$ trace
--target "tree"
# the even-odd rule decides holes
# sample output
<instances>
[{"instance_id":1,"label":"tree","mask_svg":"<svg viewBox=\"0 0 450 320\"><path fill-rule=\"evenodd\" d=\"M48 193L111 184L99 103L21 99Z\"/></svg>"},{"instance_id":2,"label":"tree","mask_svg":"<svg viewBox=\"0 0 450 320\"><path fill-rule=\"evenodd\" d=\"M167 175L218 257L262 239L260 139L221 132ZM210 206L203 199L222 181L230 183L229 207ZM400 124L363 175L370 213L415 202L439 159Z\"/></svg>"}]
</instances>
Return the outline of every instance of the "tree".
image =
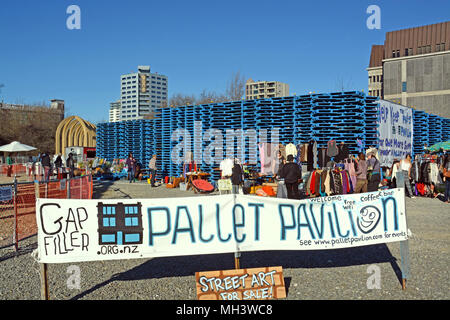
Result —
<instances>
[{"instance_id":1,"label":"tree","mask_svg":"<svg viewBox=\"0 0 450 320\"><path fill-rule=\"evenodd\" d=\"M221 102L227 101L227 97L222 94L217 94L219 93L209 91L209 93L206 89L202 89L204 90L200 93L200 95L196 100L196 104L208 104L212 103Z\"/></svg>"},{"instance_id":2,"label":"tree","mask_svg":"<svg viewBox=\"0 0 450 320\"><path fill-rule=\"evenodd\" d=\"M175 107L177 106L194 105L216 103L224 102L229 101L235 101L243 99L245 91L245 77L238 71L233 73L229 81L228 81L225 93L218 93L214 91L208 91L207 89L203 89L201 93L197 97L194 95L187 95L178 93L173 95L172 96L169 101L169 106Z\"/></svg>"},{"instance_id":3,"label":"tree","mask_svg":"<svg viewBox=\"0 0 450 320\"><path fill-rule=\"evenodd\" d=\"M227 85L226 94L227 99L230 101L235 101L243 99L245 91L245 85L246 83L244 75L241 75L240 71L238 71L233 73L230 80Z\"/></svg>"},{"instance_id":4,"label":"tree","mask_svg":"<svg viewBox=\"0 0 450 320\"><path fill-rule=\"evenodd\" d=\"M169 106L175 107L178 106L190 105L195 104L196 99L194 95L186 95L178 93L173 95L172 96L169 101Z\"/></svg>"}]
</instances>

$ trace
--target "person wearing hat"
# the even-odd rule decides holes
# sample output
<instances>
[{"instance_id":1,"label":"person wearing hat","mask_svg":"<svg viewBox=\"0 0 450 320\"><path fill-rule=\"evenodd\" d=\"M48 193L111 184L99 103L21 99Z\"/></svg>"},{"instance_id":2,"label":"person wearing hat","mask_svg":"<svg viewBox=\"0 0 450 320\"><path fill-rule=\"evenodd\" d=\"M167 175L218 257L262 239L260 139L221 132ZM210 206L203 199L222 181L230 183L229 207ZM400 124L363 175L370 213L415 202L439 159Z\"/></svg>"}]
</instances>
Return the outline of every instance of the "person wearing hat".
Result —
<instances>
[{"instance_id":1,"label":"person wearing hat","mask_svg":"<svg viewBox=\"0 0 450 320\"><path fill-rule=\"evenodd\" d=\"M294 158L293 155L287 155L287 164L283 165L279 172L280 178L284 178L287 191L288 199L300 199L300 196L298 188L299 184L299 180L303 177L302 176L301 170L298 164L293 162Z\"/></svg>"}]
</instances>

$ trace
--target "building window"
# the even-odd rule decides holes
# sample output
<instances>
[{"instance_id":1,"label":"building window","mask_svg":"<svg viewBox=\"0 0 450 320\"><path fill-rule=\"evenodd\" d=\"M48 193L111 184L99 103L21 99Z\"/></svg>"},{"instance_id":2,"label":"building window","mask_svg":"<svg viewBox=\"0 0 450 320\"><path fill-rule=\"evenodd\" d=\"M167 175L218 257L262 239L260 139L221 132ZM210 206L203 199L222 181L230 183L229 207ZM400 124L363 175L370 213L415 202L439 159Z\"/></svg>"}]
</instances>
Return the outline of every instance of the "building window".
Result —
<instances>
[{"instance_id":1,"label":"building window","mask_svg":"<svg viewBox=\"0 0 450 320\"><path fill-rule=\"evenodd\" d=\"M402 82L402 92L406 92L407 90L407 83L406 82Z\"/></svg>"}]
</instances>

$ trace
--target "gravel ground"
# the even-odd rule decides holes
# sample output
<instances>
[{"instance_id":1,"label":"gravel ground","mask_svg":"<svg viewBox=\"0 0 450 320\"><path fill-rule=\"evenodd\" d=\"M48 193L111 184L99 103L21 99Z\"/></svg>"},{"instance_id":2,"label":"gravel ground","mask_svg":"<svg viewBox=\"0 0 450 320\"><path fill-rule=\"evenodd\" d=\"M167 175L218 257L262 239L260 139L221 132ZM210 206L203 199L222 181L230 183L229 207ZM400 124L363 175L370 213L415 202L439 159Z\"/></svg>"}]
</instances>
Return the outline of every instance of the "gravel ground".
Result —
<instances>
[{"instance_id":1,"label":"gravel ground","mask_svg":"<svg viewBox=\"0 0 450 320\"><path fill-rule=\"evenodd\" d=\"M282 265L284 273L288 300L316 299L321 300L359 299L396 300L412 299L419 300L445 300L450 298L449 281L450 206L437 199L417 198L406 200L409 227L413 234L409 242L411 262L411 274L405 291L401 291L400 276L400 256L399 243L395 243L345 249L313 251L267 251L242 253L241 266L245 268ZM50 298L54 300L80 299L99 300L145 299L184 300L196 299L194 275L196 271L234 269L234 253L223 254L79 263L75 265L80 268L81 280L80 289L68 287L67 282L71 274L68 269L72 264L54 264L48 266ZM20 242L21 251L16 255L12 247L0 247L0 300L31 299L40 299L39 265L30 254L36 247L36 236ZM151 189L149 185L141 183L130 184L124 181L117 181L113 183L96 183L94 197L99 198L151 198L191 196L195 193L160 187ZM370 265L379 266L381 273L381 289L367 289L368 269Z\"/></svg>"}]
</instances>

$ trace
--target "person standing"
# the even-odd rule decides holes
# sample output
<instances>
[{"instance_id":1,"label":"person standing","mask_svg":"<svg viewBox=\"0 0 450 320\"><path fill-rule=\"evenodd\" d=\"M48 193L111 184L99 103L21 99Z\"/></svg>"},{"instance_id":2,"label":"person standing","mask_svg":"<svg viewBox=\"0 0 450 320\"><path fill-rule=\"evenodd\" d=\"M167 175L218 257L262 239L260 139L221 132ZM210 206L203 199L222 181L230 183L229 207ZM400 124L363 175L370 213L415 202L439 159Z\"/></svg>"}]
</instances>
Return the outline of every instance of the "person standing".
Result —
<instances>
[{"instance_id":1,"label":"person standing","mask_svg":"<svg viewBox=\"0 0 450 320\"><path fill-rule=\"evenodd\" d=\"M62 167L62 159L60 154L59 153L55 161L54 162L55 166L57 169Z\"/></svg>"},{"instance_id":2,"label":"person standing","mask_svg":"<svg viewBox=\"0 0 450 320\"><path fill-rule=\"evenodd\" d=\"M157 170L157 161L156 163L157 158L156 154L154 154L149 162L149 168L151 176L151 187L155 187L156 174Z\"/></svg>"},{"instance_id":3,"label":"person standing","mask_svg":"<svg viewBox=\"0 0 450 320\"><path fill-rule=\"evenodd\" d=\"M128 157L126 161L126 164L128 169L128 173L129 183L135 182L134 181L134 175L135 171L136 159L134 158L132 153L130 152Z\"/></svg>"},{"instance_id":4,"label":"person standing","mask_svg":"<svg viewBox=\"0 0 450 320\"><path fill-rule=\"evenodd\" d=\"M403 158L398 165L399 167L399 171L403 174L405 190L407 191L410 198L415 198L413 194L410 181L411 175L411 170L412 166L411 159L411 155L407 154L404 160ZM398 185L397 185L397 187L403 187Z\"/></svg>"},{"instance_id":5,"label":"person standing","mask_svg":"<svg viewBox=\"0 0 450 320\"><path fill-rule=\"evenodd\" d=\"M51 173L51 164L50 157L48 153L49 152L44 152L41 156L40 162L44 169L44 177L45 181L48 181L50 177Z\"/></svg>"},{"instance_id":6,"label":"person standing","mask_svg":"<svg viewBox=\"0 0 450 320\"><path fill-rule=\"evenodd\" d=\"M377 191L380 183L381 181L381 170L380 163L376 157L374 153L369 153L368 156L368 170L370 170L368 182L368 188L367 186L368 192L370 192Z\"/></svg>"},{"instance_id":7,"label":"person standing","mask_svg":"<svg viewBox=\"0 0 450 320\"><path fill-rule=\"evenodd\" d=\"M360 152L362 153L359 153L358 158L354 160L357 164L356 176L357 180L356 184L355 193L363 193L367 192L368 188L367 173L367 162L366 162L364 153Z\"/></svg>"},{"instance_id":8,"label":"person standing","mask_svg":"<svg viewBox=\"0 0 450 320\"><path fill-rule=\"evenodd\" d=\"M299 181L302 177L302 173L300 168L298 164L293 162L294 160L293 155L288 155L286 164L282 166L281 170L279 171L280 177L284 179L287 191L288 199L300 199L300 196L298 188L299 184Z\"/></svg>"},{"instance_id":9,"label":"person standing","mask_svg":"<svg viewBox=\"0 0 450 320\"><path fill-rule=\"evenodd\" d=\"M66 163L66 164L69 169L69 178L73 178L74 176L75 162L73 158L73 154L71 153L69 153Z\"/></svg>"},{"instance_id":10,"label":"person standing","mask_svg":"<svg viewBox=\"0 0 450 320\"><path fill-rule=\"evenodd\" d=\"M232 184L232 193L234 194L238 194L239 192L239 187L243 182L243 174L244 174L243 170L241 166L238 162L237 159L234 159L234 163L233 165L231 178Z\"/></svg>"},{"instance_id":11,"label":"person standing","mask_svg":"<svg viewBox=\"0 0 450 320\"><path fill-rule=\"evenodd\" d=\"M63 162L60 154L58 154L54 162L55 168L56 168L57 176L58 179L61 179L61 174L62 166Z\"/></svg>"},{"instance_id":12,"label":"person standing","mask_svg":"<svg viewBox=\"0 0 450 320\"><path fill-rule=\"evenodd\" d=\"M11 177L12 174L13 162L11 157L9 153L6 157L7 171L7 177Z\"/></svg>"},{"instance_id":13,"label":"person standing","mask_svg":"<svg viewBox=\"0 0 450 320\"><path fill-rule=\"evenodd\" d=\"M445 157L443 162L443 166L442 170L444 179L445 181L445 188L444 201L445 203L449 203L450 201L450 158L448 152Z\"/></svg>"}]
</instances>

